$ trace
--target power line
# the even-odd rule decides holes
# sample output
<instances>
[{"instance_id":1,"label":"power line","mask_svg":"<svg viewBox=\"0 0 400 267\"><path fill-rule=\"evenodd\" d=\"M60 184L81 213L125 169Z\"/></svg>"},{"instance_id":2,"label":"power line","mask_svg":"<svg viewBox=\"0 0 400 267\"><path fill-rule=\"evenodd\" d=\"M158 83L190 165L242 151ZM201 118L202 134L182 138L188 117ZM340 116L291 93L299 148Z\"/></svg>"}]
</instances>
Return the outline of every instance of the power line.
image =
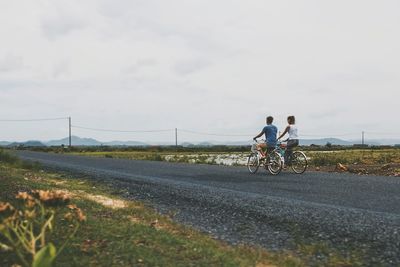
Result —
<instances>
[{"instance_id":1,"label":"power line","mask_svg":"<svg viewBox=\"0 0 400 267\"><path fill-rule=\"evenodd\" d=\"M218 133L206 132L184 129L179 129L175 128L171 129L144 130L122 130L114 129L94 128L75 125L71 125L71 117L58 117L56 118L48 118L26 119L0 119L0 122L31 122L50 121L65 120L69 120L69 135L71 138L71 128L102 132L128 133L148 133L175 132L175 143L177 143L177 134L178 130L181 132L190 134L208 136L233 137L248 137L253 135L251 134L226 134ZM356 136L360 134L359 132L355 133L328 134L319 134L311 133L313 134L305 133L299 134L304 137L317 137L321 138L328 137L335 137ZM387 135L400 136L400 133L390 132L368 132L363 131L362 134L375 135Z\"/></svg>"},{"instance_id":2,"label":"power line","mask_svg":"<svg viewBox=\"0 0 400 267\"><path fill-rule=\"evenodd\" d=\"M300 136L310 137L314 137L329 136L329 137L336 136L352 136L360 134L358 133L354 133L338 134L304 134L300 133Z\"/></svg>"},{"instance_id":3,"label":"power line","mask_svg":"<svg viewBox=\"0 0 400 267\"><path fill-rule=\"evenodd\" d=\"M183 132L193 134L201 135L216 136L225 136L227 137L232 136L230 137L236 136L240 136L244 137L244 136L248 137L253 135L249 134L224 134L210 133L194 131L191 130L179 129L180 132Z\"/></svg>"},{"instance_id":4,"label":"power line","mask_svg":"<svg viewBox=\"0 0 400 267\"><path fill-rule=\"evenodd\" d=\"M229 137L246 137L254 135L252 134L225 134L205 132L191 130L185 129L171 129L149 130L125 130L109 129L97 128L85 127L76 125L72 125L73 128L88 130L94 131L109 132L135 133L142 133L165 132L173 132L179 130L180 132L198 135L212 136ZM331 134L301 134L301 136L308 137L322 137L326 136L331 137L354 136L360 133L353 133ZM397 133L378 133L364 132L370 134L391 134L395 135Z\"/></svg>"},{"instance_id":5,"label":"power line","mask_svg":"<svg viewBox=\"0 0 400 267\"><path fill-rule=\"evenodd\" d=\"M77 125L73 125L70 127L74 128L88 130L94 131L109 132L114 132L133 133L142 133L161 132L172 132L176 130L174 129L170 129L152 130L124 130L106 129L94 128L78 126Z\"/></svg>"},{"instance_id":6,"label":"power line","mask_svg":"<svg viewBox=\"0 0 400 267\"><path fill-rule=\"evenodd\" d=\"M395 132L390 133L376 132L365 132L366 134L379 135L399 135L400 137L400 133L393 133Z\"/></svg>"},{"instance_id":7,"label":"power line","mask_svg":"<svg viewBox=\"0 0 400 267\"><path fill-rule=\"evenodd\" d=\"M58 118L48 118L32 119L0 119L0 122L27 122L44 121L49 121L62 120L66 120L70 118L68 117L62 117Z\"/></svg>"}]
</instances>

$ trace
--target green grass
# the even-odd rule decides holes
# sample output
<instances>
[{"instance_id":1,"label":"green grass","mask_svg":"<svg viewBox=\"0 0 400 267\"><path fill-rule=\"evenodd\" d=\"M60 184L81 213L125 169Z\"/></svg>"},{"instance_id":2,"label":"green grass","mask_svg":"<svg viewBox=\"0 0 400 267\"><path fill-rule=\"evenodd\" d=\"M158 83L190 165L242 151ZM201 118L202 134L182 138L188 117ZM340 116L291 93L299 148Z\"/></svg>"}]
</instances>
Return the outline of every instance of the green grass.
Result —
<instances>
[{"instance_id":1,"label":"green grass","mask_svg":"<svg viewBox=\"0 0 400 267\"><path fill-rule=\"evenodd\" d=\"M8 152L8 151L1 148L0 149L0 163L5 163L9 165L9 166L13 166L17 168L23 168L35 170L38 170L40 166L37 162L28 162L20 160L17 156L13 154Z\"/></svg>"},{"instance_id":2,"label":"green grass","mask_svg":"<svg viewBox=\"0 0 400 267\"><path fill-rule=\"evenodd\" d=\"M400 163L400 149L392 148L394 149L384 149L376 150L372 149L352 150L324 151L326 152L316 151L306 151L307 156L311 157L311 163L316 166L325 166L336 165L337 163L348 164L356 164L373 165L377 164Z\"/></svg>"}]
</instances>

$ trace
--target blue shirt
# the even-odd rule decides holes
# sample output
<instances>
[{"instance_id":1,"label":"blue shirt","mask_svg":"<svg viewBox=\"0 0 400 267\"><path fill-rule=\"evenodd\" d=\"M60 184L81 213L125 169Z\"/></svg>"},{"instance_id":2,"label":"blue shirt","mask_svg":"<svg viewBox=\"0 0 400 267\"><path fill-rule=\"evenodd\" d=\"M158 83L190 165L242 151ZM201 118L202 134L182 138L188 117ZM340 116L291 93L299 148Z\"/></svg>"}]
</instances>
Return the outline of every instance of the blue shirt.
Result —
<instances>
[{"instance_id":1,"label":"blue shirt","mask_svg":"<svg viewBox=\"0 0 400 267\"><path fill-rule=\"evenodd\" d=\"M269 147L275 147L277 143L277 134L278 130L277 127L271 124L269 124L262 129L262 133L264 133L268 148Z\"/></svg>"}]
</instances>

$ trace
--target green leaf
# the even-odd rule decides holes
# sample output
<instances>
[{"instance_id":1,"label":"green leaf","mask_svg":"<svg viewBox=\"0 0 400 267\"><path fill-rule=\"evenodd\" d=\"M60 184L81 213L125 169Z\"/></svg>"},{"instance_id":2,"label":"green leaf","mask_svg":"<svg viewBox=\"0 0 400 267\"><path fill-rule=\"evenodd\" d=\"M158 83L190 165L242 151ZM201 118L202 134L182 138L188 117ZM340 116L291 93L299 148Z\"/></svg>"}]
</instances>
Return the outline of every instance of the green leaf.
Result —
<instances>
[{"instance_id":1,"label":"green leaf","mask_svg":"<svg viewBox=\"0 0 400 267\"><path fill-rule=\"evenodd\" d=\"M56 256L56 250L55 246L51 243L50 243L46 245L46 246L39 250L39 252L35 255L33 260L32 267L51 267L54 260Z\"/></svg>"},{"instance_id":2,"label":"green leaf","mask_svg":"<svg viewBox=\"0 0 400 267\"><path fill-rule=\"evenodd\" d=\"M9 246L5 244L0 242L0 251L12 251L13 250L12 247Z\"/></svg>"}]
</instances>

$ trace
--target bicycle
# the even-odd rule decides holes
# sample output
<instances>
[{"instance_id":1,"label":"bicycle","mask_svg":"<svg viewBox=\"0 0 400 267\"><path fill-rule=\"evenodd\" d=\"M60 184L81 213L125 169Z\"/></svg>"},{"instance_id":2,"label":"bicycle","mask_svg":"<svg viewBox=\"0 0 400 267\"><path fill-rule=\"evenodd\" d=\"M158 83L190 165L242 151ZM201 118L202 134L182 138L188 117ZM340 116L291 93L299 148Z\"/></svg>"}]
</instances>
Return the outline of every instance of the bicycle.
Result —
<instances>
[{"instance_id":1,"label":"bicycle","mask_svg":"<svg viewBox=\"0 0 400 267\"><path fill-rule=\"evenodd\" d=\"M251 147L251 154L248 156L247 167L250 173L255 174L258 170L261 164L262 165L264 166L266 170L268 170L270 174L275 175L279 174L281 171L283 167L283 162L282 158L280 154L274 150L268 153L266 151L266 155L263 154L261 150L256 147L260 143L256 140L254 140L254 142Z\"/></svg>"},{"instance_id":2,"label":"bicycle","mask_svg":"<svg viewBox=\"0 0 400 267\"><path fill-rule=\"evenodd\" d=\"M305 172L308 166L307 156L306 156L304 152L297 150L295 152L294 150L289 160L291 169L297 174L301 174ZM282 142L278 142L277 145L276 149L274 151L280 155L282 159L284 165L285 164L290 165L285 162L285 156L284 158L287 148L287 143L286 145L287 140L286 140Z\"/></svg>"}]
</instances>

